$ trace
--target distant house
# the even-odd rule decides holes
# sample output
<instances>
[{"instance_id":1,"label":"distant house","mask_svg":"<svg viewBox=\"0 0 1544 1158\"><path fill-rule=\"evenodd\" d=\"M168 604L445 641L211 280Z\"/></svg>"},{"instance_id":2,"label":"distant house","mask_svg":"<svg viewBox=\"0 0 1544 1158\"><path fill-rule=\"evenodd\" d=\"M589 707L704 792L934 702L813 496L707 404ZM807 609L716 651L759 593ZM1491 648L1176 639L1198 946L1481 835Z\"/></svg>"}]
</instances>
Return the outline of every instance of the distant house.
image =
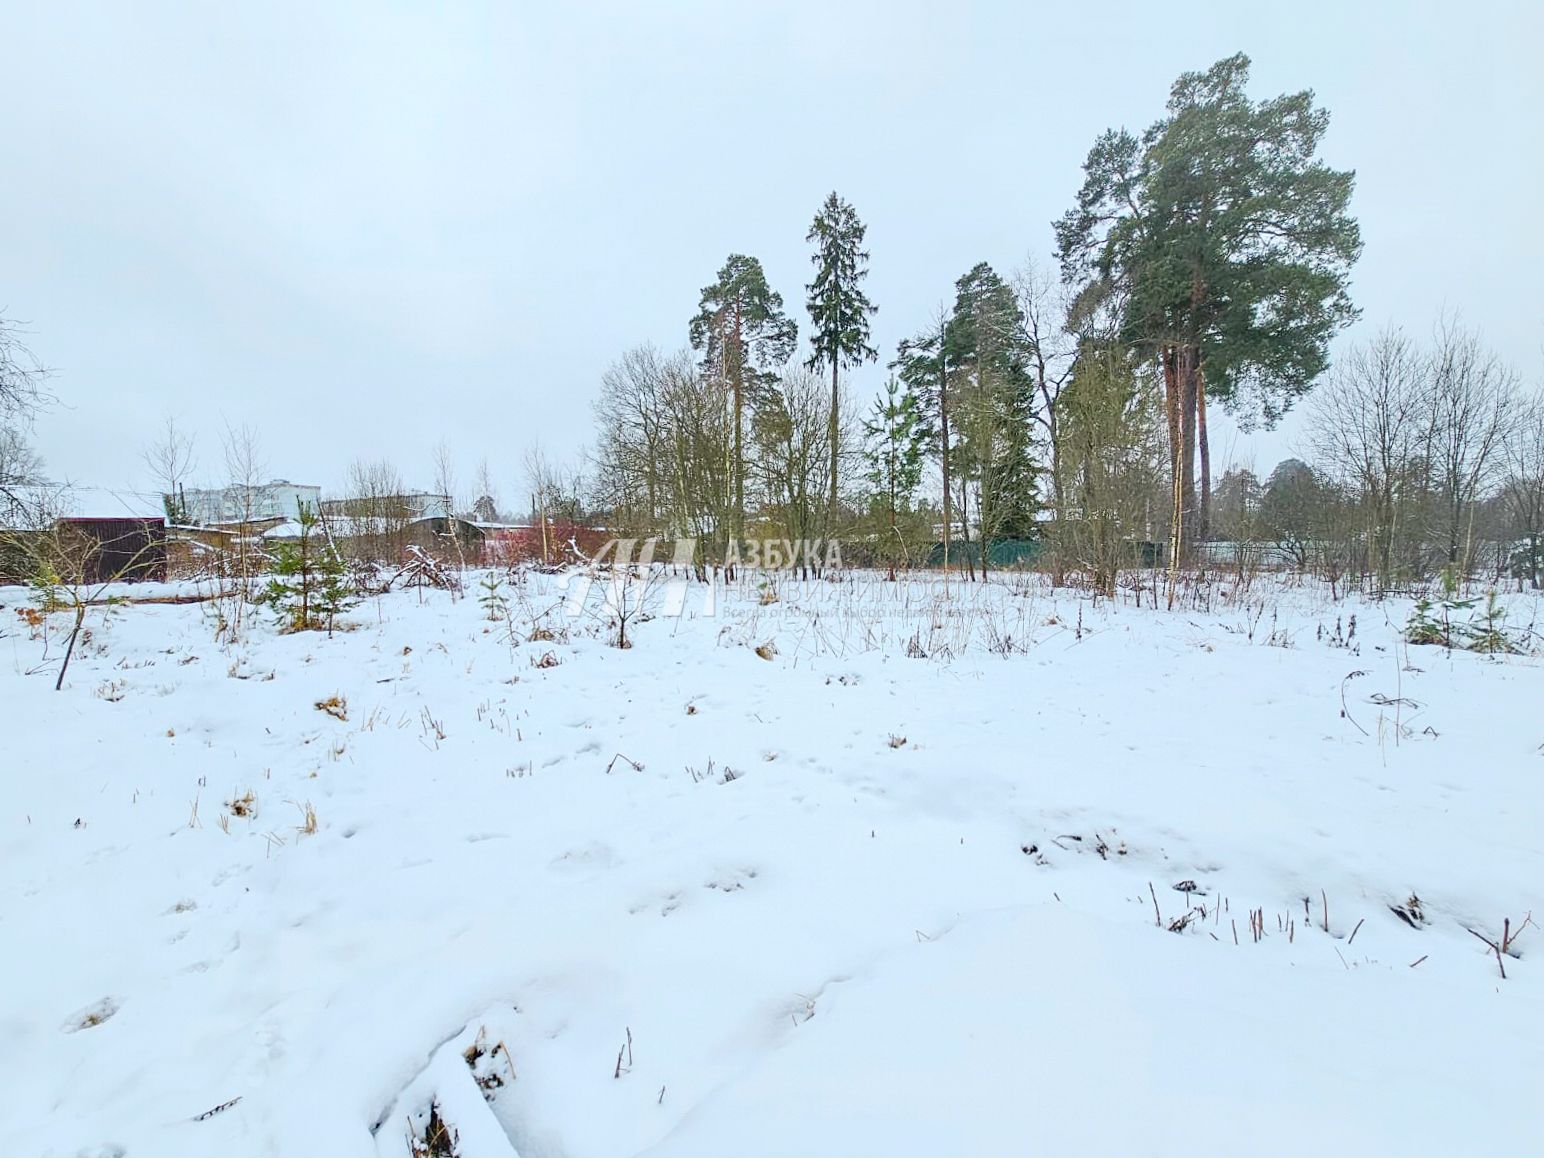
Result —
<instances>
[{"instance_id":1,"label":"distant house","mask_svg":"<svg viewBox=\"0 0 1544 1158\"><path fill-rule=\"evenodd\" d=\"M264 543L283 542L295 542L301 539L305 529L300 522L294 519L281 521L262 531L261 538Z\"/></svg>"},{"instance_id":2,"label":"distant house","mask_svg":"<svg viewBox=\"0 0 1544 1158\"><path fill-rule=\"evenodd\" d=\"M426 492L406 492L401 494L363 496L320 501L319 508L321 514L330 517L343 517L361 520L376 519L390 519L405 523L424 518L446 518L454 516L450 497ZM292 507L288 514L295 513Z\"/></svg>"},{"instance_id":3,"label":"distant house","mask_svg":"<svg viewBox=\"0 0 1544 1158\"><path fill-rule=\"evenodd\" d=\"M94 583L116 580L165 580L167 572L166 522L160 495L91 487L45 485L9 488L0 495L0 577L13 582L31 579L45 563L67 580Z\"/></svg>"},{"instance_id":4,"label":"distant house","mask_svg":"<svg viewBox=\"0 0 1544 1158\"><path fill-rule=\"evenodd\" d=\"M354 558L389 562L402 559L411 545L449 556L480 550L472 541L478 539L470 523L453 516L449 497L425 492L405 492L323 500L320 506L321 518L332 541ZM452 525L457 527L455 535L449 531Z\"/></svg>"},{"instance_id":5,"label":"distant house","mask_svg":"<svg viewBox=\"0 0 1544 1158\"><path fill-rule=\"evenodd\" d=\"M455 516L431 515L412 520L406 529L406 542L440 558L460 560L475 564L480 563L484 554L485 532L477 523Z\"/></svg>"},{"instance_id":6,"label":"distant house","mask_svg":"<svg viewBox=\"0 0 1544 1158\"><path fill-rule=\"evenodd\" d=\"M314 512L322 506L320 486L293 483L283 479L276 479L266 483L252 486L236 485L210 489L185 489L175 495L162 495L164 511L174 513L180 523L201 527L278 522L294 518L301 503Z\"/></svg>"},{"instance_id":7,"label":"distant house","mask_svg":"<svg viewBox=\"0 0 1544 1158\"><path fill-rule=\"evenodd\" d=\"M482 532L482 564L492 566L510 566L518 563L547 561L564 563L594 556L613 536L606 530L558 520L548 520L545 538L540 523L491 523L479 522L474 525ZM661 550L660 558L670 557L668 550Z\"/></svg>"}]
</instances>

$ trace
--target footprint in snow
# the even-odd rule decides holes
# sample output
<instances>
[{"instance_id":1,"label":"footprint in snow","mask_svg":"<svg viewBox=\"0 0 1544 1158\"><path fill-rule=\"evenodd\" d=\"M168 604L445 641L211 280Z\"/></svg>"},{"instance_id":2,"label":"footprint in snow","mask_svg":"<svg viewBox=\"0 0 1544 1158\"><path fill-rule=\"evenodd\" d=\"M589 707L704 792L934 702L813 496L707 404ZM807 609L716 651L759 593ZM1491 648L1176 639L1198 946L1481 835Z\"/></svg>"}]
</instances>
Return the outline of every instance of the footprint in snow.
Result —
<instances>
[{"instance_id":1,"label":"footprint in snow","mask_svg":"<svg viewBox=\"0 0 1544 1158\"><path fill-rule=\"evenodd\" d=\"M731 871L705 883L704 887L727 893L742 891L746 886L747 882L756 878L758 874L758 869L750 868Z\"/></svg>"},{"instance_id":2,"label":"footprint in snow","mask_svg":"<svg viewBox=\"0 0 1544 1158\"><path fill-rule=\"evenodd\" d=\"M70 1033L99 1026L117 1013L121 1004L117 999L109 996L79 1010L70 1016L61 1027L63 1032Z\"/></svg>"},{"instance_id":3,"label":"footprint in snow","mask_svg":"<svg viewBox=\"0 0 1544 1158\"><path fill-rule=\"evenodd\" d=\"M666 917L679 908L681 903L679 892L671 892L656 900L635 903L628 908L629 915L637 915L653 908L656 903L659 905L658 912L661 917Z\"/></svg>"},{"instance_id":4,"label":"footprint in snow","mask_svg":"<svg viewBox=\"0 0 1544 1158\"><path fill-rule=\"evenodd\" d=\"M549 870L560 872L580 872L590 869L611 867L616 859L614 851L607 845L597 842L592 842L579 848L569 850L549 862Z\"/></svg>"}]
</instances>

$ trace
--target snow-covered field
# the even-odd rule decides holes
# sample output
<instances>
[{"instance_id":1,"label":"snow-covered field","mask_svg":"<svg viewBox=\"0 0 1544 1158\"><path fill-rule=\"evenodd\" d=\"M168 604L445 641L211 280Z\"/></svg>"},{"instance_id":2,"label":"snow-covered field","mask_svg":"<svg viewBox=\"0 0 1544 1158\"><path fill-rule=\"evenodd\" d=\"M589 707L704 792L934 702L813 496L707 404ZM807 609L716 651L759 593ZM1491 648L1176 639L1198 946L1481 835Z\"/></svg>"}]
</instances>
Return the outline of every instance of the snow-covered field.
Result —
<instances>
[{"instance_id":1,"label":"snow-covered field","mask_svg":"<svg viewBox=\"0 0 1544 1158\"><path fill-rule=\"evenodd\" d=\"M203 605L142 604L93 613L61 693L18 589L1 590L0 1152L22 1156L405 1155L435 1100L464 1158L938 1156L1042 1153L1514 1155L1544 1151L1544 930L1521 924L1544 904L1544 669L1533 655L1496 658L1400 643L1409 603L1332 602L1320 591L1260 583L1243 599L1219 587L1207 608L1167 611L1090 600L1031 581L887 584L874 577L722 592L711 616L692 587L682 613L632 623L633 648L615 649L598 605L569 619L557 576L505 586L510 618L490 621L476 594L402 592L361 604L339 634L278 635L266 619L222 649ZM1503 962L1476 934L1499 941L1506 919L1516 940ZM1534 621L1534 599L1511 598L1513 625Z\"/></svg>"}]
</instances>

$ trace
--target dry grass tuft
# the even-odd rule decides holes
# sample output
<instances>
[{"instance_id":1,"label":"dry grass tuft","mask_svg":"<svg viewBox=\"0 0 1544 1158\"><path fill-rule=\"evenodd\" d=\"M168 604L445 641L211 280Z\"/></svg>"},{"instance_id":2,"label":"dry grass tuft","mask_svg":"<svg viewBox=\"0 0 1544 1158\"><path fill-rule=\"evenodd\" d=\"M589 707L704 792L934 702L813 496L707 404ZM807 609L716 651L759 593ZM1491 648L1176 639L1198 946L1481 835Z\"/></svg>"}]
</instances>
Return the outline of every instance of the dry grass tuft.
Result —
<instances>
[{"instance_id":1,"label":"dry grass tuft","mask_svg":"<svg viewBox=\"0 0 1544 1158\"><path fill-rule=\"evenodd\" d=\"M315 708L342 722L346 722L348 718L348 708L347 699L339 694L335 694L315 703Z\"/></svg>"},{"instance_id":2,"label":"dry grass tuft","mask_svg":"<svg viewBox=\"0 0 1544 1158\"><path fill-rule=\"evenodd\" d=\"M302 823L296 826L296 832L301 835L314 835L318 828L318 818L313 804L309 801L303 802L289 801L301 811L302 817Z\"/></svg>"},{"instance_id":3,"label":"dry grass tuft","mask_svg":"<svg viewBox=\"0 0 1544 1158\"><path fill-rule=\"evenodd\" d=\"M440 1106L437 1099L431 1102L428 1118L422 1136L418 1135L409 1121L408 1139L410 1155L414 1158L457 1158L459 1151L459 1133L440 1116Z\"/></svg>"}]
</instances>

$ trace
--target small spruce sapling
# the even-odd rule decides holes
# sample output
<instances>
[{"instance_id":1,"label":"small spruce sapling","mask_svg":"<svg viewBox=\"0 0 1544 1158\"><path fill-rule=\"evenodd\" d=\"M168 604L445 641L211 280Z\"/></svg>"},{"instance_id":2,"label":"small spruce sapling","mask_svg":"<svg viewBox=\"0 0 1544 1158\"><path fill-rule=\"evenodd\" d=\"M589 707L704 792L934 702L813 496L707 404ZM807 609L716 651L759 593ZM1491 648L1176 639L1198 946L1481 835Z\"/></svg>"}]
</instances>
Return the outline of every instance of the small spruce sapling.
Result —
<instances>
[{"instance_id":1,"label":"small spruce sapling","mask_svg":"<svg viewBox=\"0 0 1544 1158\"><path fill-rule=\"evenodd\" d=\"M345 562L333 543L329 539L324 545L318 567L319 579L312 602L313 612L318 619L324 620L330 638L333 632L337 617L360 602L355 585Z\"/></svg>"},{"instance_id":2,"label":"small spruce sapling","mask_svg":"<svg viewBox=\"0 0 1544 1158\"><path fill-rule=\"evenodd\" d=\"M1447 597L1434 603L1426 598L1417 602L1405 629L1406 641L1418 645L1435 645L1451 648L1455 647L1488 654L1517 652L1519 648L1507 632L1504 623L1506 611L1493 590L1487 592L1484 607L1477 611L1478 600ZM1464 613L1468 618L1455 621L1454 612Z\"/></svg>"},{"instance_id":3,"label":"small spruce sapling","mask_svg":"<svg viewBox=\"0 0 1544 1158\"><path fill-rule=\"evenodd\" d=\"M1406 639L1409 643L1419 645L1450 645L1448 626L1444 618L1438 618L1434 611L1434 605L1429 599L1421 598L1416 604L1405 630Z\"/></svg>"},{"instance_id":4,"label":"small spruce sapling","mask_svg":"<svg viewBox=\"0 0 1544 1158\"><path fill-rule=\"evenodd\" d=\"M1504 629L1506 610L1498 601L1496 590L1492 589L1487 592L1483 611L1468 624L1469 650L1490 654L1503 653L1513 653L1518 650Z\"/></svg>"},{"instance_id":5,"label":"small spruce sapling","mask_svg":"<svg viewBox=\"0 0 1544 1158\"><path fill-rule=\"evenodd\" d=\"M278 613L284 631L325 630L331 635L337 616L357 603L343 560L324 532L319 515L302 502L297 501L297 524L299 532L295 539L276 543L269 583L260 598Z\"/></svg>"},{"instance_id":6,"label":"small spruce sapling","mask_svg":"<svg viewBox=\"0 0 1544 1158\"><path fill-rule=\"evenodd\" d=\"M478 598L479 605L483 608L487 619L491 622L498 622L507 618L508 602L502 592L503 580L489 573L480 580L481 593Z\"/></svg>"}]
</instances>

